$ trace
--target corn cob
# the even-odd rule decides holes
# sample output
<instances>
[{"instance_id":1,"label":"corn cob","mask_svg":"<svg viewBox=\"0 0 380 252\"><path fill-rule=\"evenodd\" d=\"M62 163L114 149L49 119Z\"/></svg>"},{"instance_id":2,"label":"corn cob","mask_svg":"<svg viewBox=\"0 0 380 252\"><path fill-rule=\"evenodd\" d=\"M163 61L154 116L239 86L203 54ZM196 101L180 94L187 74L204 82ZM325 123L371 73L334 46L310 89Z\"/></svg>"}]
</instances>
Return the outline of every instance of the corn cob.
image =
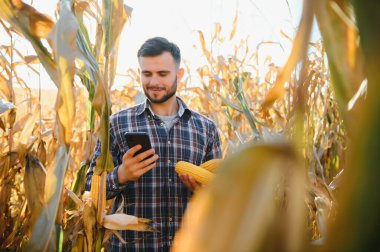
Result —
<instances>
[{"instance_id":1,"label":"corn cob","mask_svg":"<svg viewBox=\"0 0 380 252\"><path fill-rule=\"evenodd\" d=\"M147 224L153 221L146 219L142 218L138 218L134 216L125 214L122 214L118 213L120 214L105 215L104 218L103 226L108 229L113 230L125 230L142 231L159 232L159 230L155 229Z\"/></svg>"},{"instance_id":2,"label":"corn cob","mask_svg":"<svg viewBox=\"0 0 380 252\"><path fill-rule=\"evenodd\" d=\"M204 185L207 185L213 178L214 174L200 167L184 161L181 161L176 164L175 169L176 172L181 175L183 174L187 174L191 176L198 182Z\"/></svg>"},{"instance_id":3,"label":"corn cob","mask_svg":"<svg viewBox=\"0 0 380 252\"><path fill-rule=\"evenodd\" d=\"M213 159L211 160L210 160L200 165L200 167L201 167L213 173L217 172L216 171L219 167L222 161L222 159Z\"/></svg>"},{"instance_id":4,"label":"corn cob","mask_svg":"<svg viewBox=\"0 0 380 252\"><path fill-rule=\"evenodd\" d=\"M133 224L137 224L138 222L138 218L134 216L125 214L111 214L113 215L108 215L104 216L103 225L105 228L113 230L126 230L127 225Z\"/></svg>"}]
</instances>

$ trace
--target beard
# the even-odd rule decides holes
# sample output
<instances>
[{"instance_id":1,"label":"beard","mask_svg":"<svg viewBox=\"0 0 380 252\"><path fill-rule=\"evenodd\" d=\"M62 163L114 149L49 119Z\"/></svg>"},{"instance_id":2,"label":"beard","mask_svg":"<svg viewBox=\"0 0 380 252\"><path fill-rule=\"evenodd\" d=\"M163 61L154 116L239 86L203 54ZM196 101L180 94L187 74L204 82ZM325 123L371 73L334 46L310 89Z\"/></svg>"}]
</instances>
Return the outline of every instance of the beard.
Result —
<instances>
[{"instance_id":1,"label":"beard","mask_svg":"<svg viewBox=\"0 0 380 252\"><path fill-rule=\"evenodd\" d=\"M170 89L161 97L156 97L149 95L148 90L152 88L153 87L148 86L145 88L143 88L145 96L146 96L151 103L160 104L165 102L175 95L177 88L177 77L176 77Z\"/></svg>"}]
</instances>

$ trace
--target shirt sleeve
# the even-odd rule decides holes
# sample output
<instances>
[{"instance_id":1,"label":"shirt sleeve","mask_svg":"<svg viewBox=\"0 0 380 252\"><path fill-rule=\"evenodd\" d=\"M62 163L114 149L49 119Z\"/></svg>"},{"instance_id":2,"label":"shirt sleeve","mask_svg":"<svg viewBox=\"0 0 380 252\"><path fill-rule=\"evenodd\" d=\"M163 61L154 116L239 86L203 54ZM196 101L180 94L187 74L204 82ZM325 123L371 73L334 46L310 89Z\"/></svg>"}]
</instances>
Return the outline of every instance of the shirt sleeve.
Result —
<instances>
[{"instance_id":1,"label":"shirt sleeve","mask_svg":"<svg viewBox=\"0 0 380 252\"><path fill-rule=\"evenodd\" d=\"M221 145L218 131L216 125L213 123L212 123L210 128L210 132L208 142L205 160L205 162L209 160L220 158L222 158L222 156Z\"/></svg>"},{"instance_id":2,"label":"shirt sleeve","mask_svg":"<svg viewBox=\"0 0 380 252\"><path fill-rule=\"evenodd\" d=\"M128 186L128 182L124 184L120 184L118 181L118 177L117 173L118 169L122 162L122 155L117 147L116 139L113 132L114 132L112 127L110 127L110 144L109 148L113 159L114 167L113 172L107 173L106 182L106 196L107 200L113 198L121 192L125 188ZM95 148L93 156L91 160L89 169L86 175L86 184L85 191L91 191L91 185L93 170L96 165L96 159L100 156L101 152L101 148L102 148L100 140L98 140Z\"/></svg>"}]
</instances>

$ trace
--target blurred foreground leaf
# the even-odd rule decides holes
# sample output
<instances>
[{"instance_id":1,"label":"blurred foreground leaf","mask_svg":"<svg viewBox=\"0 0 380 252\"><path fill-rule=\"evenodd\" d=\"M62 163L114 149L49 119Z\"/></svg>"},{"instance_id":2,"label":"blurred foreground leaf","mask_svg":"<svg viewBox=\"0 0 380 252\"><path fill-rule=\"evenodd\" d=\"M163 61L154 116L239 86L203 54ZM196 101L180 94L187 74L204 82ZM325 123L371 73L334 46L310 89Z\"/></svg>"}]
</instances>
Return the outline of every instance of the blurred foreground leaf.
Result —
<instances>
[{"instance_id":1,"label":"blurred foreground leaf","mask_svg":"<svg viewBox=\"0 0 380 252\"><path fill-rule=\"evenodd\" d=\"M218 174L208 188L203 189L197 193L189 204L189 208L184 218L184 226L179 232L174 243L174 251L265 251L298 251L304 243L305 235L304 230L306 223L306 216L304 200L305 194L305 175L296 154L290 145L277 143L273 144L251 146L247 147L225 161L220 168Z\"/></svg>"},{"instance_id":2,"label":"blurred foreground leaf","mask_svg":"<svg viewBox=\"0 0 380 252\"><path fill-rule=\"evenodd\" d=\"M380 121L380 100L378 96L380 89L380 73L379 69L380 61L380 33L377 31L380 26L380 2L369 0L354 0L353 4L359 31L360 39L360 45L364 55L365 63L365 71L368 81L368 91L366 99L356 104L348 121L350 129L351 140L348 157L350 157L349 164L345 172L344 182L341 191L341 197L338 218L329 232L328 243L324 251L380 251L380 241L378 238L380 223L380 197L378 193L378 189L380 173L379 164L380 136L379 137Z\"/></svg>"}]
</instances>

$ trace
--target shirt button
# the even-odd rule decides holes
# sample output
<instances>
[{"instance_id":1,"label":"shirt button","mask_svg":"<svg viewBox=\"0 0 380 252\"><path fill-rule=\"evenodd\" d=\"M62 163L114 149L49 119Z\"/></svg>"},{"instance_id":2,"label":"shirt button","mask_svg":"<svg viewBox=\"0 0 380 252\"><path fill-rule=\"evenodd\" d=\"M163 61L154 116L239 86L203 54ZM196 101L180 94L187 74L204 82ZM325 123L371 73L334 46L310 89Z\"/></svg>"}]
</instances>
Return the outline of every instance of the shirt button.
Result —
<instances>
[{"instance_id":1,"label":"shirt button","mask_svg":"<svg viewBox=\"0 0 380 252\"><path fill-rule=\"evenodd\" d=\"M172 182L172 179L170 178L167 180L170 182Z\"/></svg>"},{"instance_id":2,"label":"shirt button","mask_svg":"<svg viewBox=\"0 0 380 252\"><path fill-rule=\"evenodd\" d=\"M161 121L160 126L164 126L164 123L162 122Z\"/></svg>"},{"instance_id":3,"label":"shirt button","mask_svg":"<svg viewBox=\"0 0 380 252\"><path fill-rule=\"evenodd\" d=\"M173 220L172 217L169 217L169 221L171 222Z\"/></svg>"},{"instance_id":4,"label":"shirt button","mask_svg":"<svg viewBox=\"0 0 380 252\"><path fill-rule=\"evenodd\" d=\"M170 145L171 143L171 141L166 142Z\"/></svg>"},{"instance_id":5,"label":"shirt button","mask_svg":"<svg viewBox=\"0 0 380 252\"><path fill-rule=\"evenodd\" d=\"M171 240L173 237L171 236L167 237Z\"/></svg>"},{"instance_id":6,"label":"shirt button","mask_svg":"<svg viewBox=\"0 0 380 252\"><path fill-rule=\"evenodd\" d=\"M168 164L172 163L171 162L171 160L168 160Z\"/></svg>"}]
</instances>

